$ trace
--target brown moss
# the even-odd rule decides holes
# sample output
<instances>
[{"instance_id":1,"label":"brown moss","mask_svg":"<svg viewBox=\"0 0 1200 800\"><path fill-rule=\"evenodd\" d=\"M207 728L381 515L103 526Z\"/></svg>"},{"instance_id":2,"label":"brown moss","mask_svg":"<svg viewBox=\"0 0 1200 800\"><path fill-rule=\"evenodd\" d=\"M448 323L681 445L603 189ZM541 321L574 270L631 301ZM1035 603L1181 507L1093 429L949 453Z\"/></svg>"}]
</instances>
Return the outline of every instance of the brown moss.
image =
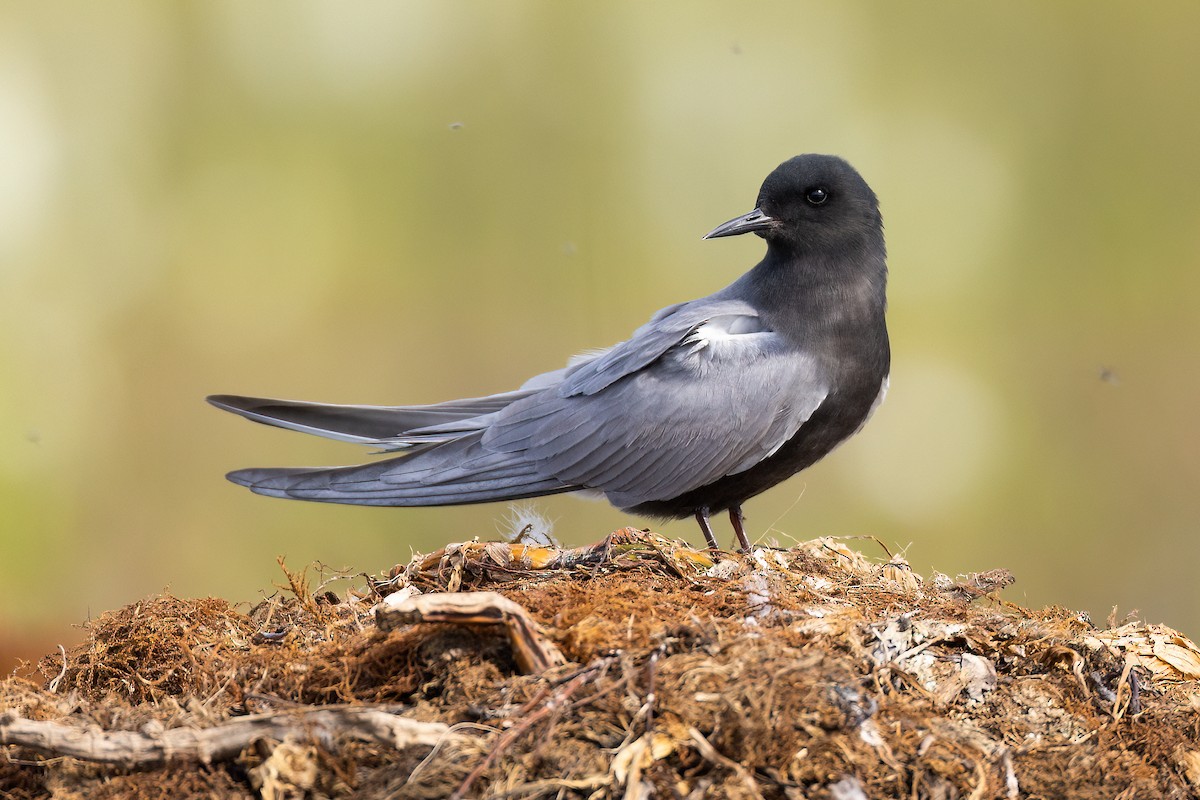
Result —
<instances>
[{"instance_id":1,"label":"brown moss","mask_svg":"<svg viewBox=\"0 0 1200 800\"><path fill-rule=\"evenodd\" d=\"M832 797L850 784L874 798L1193 797L1200 774L1200 694L1191 676L1137 667L1074 611L1021 609L987 593L1005 581L983 576L921 581L899 560L875 562L829 539L708 566L707 556L628 530L616 547L599 548L568 568L545 570L521 561L518 550L456 550L419 560L342 597L310 592L303 575L288 574L290 590L243 612L223 600L155 597L105 615L89 625L87 642L41 661L39 674L0 681L0 706L25 718L137 731L146 725L208 727L240 715L314 704L376 704L413 718L468 726L433 753L348 741L324 741L305 751L317 778L293 796L444 798L491 756L468 797L623 796L634 780L666 797ZM5 797L255 797L275 744L261 741L233 762L133 771L47 756L10 745L0 763L0 792ZM405 585L438 592L449 585L498 591L526 608L573 663L542 676L519 676L506 636L497 628L421 624L384 634L374 627L371 609L382 595Z\"/></svg>"}]
</instances>

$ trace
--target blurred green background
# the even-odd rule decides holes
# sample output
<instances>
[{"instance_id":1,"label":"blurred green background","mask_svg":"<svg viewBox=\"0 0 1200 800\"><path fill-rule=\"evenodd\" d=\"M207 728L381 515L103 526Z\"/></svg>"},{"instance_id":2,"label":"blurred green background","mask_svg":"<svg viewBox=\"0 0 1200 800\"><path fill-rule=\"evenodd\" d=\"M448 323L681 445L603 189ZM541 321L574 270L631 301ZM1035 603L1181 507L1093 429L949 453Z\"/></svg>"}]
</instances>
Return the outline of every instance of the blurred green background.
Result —
<instances>
[{"instance_id":1,"label":"blurred green background","mask_svg":"<svg viewBox=\"0 0 1200 800\"><path fill-rule=\"evenodd\" d=\"M367 457L354 447L256 426L206 406L206 393L229 392L338 402L415 403L507 390L579 351L618 342L659 307L721 288L761 257L761 240L700 241L711 226L750 209L763 176L796 152L837 152L856 165L881 196L890 250L894 366L889 400L863 434L823 463L747 505L751 535L790 540L867 533L906 551L918 573L1008 568L1018 577L1009 600L1085 609L1103 621L1113 604L1200 636L1200 599L1194 580L1200 547L1200 362L1200 55L1198 3L789 3L146 2L10 3L0 8L0 669L78 638L71 624L160 590L252 601L281 579L274 556L376 572L447 542L507 531L505 506L404 510L367 509L265 500L224 482L223 472L241 466L353 463ZM566 544L582 544L637 520L599 504L559 496L536 503ZM660 530L700 541L687 520Z\"/></svg>"}]
</instances>

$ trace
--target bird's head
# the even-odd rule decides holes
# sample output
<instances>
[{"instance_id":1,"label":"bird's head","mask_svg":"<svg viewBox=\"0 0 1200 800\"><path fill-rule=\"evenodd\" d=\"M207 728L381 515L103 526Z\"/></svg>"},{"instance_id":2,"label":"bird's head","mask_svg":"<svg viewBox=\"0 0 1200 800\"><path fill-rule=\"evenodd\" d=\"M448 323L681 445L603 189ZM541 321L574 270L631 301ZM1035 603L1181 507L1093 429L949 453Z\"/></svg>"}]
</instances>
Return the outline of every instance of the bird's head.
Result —
<instances>
[{"instance_id":1,"label":"bird's head","mask_svg":"<svg viewBox=\"0 0 1200 800\"><path fill-rule=\"evenodd\" d=\"M882 237L882 224L876 196L857 171L840 157L806 153L785 161L768 175L761 187L754 210L720 225L703 238L709 239L754 232L766 240L771 247L796 252L850 245L856 241L871 240Z\"/></svg>"}]
</instances>

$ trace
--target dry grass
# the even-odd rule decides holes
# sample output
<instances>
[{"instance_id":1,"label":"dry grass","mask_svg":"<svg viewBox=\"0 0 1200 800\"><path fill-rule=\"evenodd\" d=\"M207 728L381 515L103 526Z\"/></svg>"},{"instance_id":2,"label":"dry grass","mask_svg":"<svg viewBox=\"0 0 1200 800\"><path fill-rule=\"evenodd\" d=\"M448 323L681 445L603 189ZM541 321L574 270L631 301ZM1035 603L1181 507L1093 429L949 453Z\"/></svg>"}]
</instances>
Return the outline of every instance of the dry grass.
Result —
<instances>
[{"instance_id":1,"label":"dry grass","mask_svg":"<svg viewBox=\"0 0 1200 800\"><path fill-rule=\"evenodd\" d=\"M4 797L253 797L536 798L540 797L921 798L1193 798L1200 783L1200 659L1194 645L1170 629L1131 625L1104 632L1066 609L1026 610L995 597L1012 578L1002 571L922 580L900 558L874 562L840 542L820 539L789 550L758 550L753 557L711 556L651 534L625 529L593 547L564 552L551 547L471 543L448 548L339 595L309 588L304 575L289 573L289 590L245 611L219 599L153 598L104 615L91 624L87 643L0 683L0 742L6 718L52 722L57 732L134 732L151 742L178 728L212 729L249 715L296 716L296 708L352 706L450 726L438 745L393 745L324 729L251 742L233 757L205 765L179 752L159 764L134 768L63 757L29 742L4 746L0 785ZM510 639L495 625L413 624L386 633L376 626L373 609L384 596L397 592L496 591L523 607L570 663L539 674L520 675Z\"/></svg>"}]
</instances>

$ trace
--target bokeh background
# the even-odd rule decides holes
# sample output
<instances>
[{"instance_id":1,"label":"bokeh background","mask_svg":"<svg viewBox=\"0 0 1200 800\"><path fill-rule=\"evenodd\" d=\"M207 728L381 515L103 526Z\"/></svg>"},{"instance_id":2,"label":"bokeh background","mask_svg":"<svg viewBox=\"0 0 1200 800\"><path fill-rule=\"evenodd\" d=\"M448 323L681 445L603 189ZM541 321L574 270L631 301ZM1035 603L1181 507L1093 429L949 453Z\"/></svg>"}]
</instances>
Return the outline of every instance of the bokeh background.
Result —
<instances>
[{"instance_id":1,"label":"bokeh background","mask_svg":"<svg viewBox=\"0 0 1200 800\"><path fill-rule=\"evenodd\" d=\"M707 229L751 208L761 179L780 161L802 151L841 153L859 168L881 196L891 256L892 393L866 432L826 461L748 505L751 534L786 542L823 535L873 535L906 553L918 573L1008 568L1018 577L1008 599L1087 610L1102 621L1114 605L1199 636L1200 322L1200 6L1194 2L755 3L145 2L8 2L0 17L0 669L80 637L72 624L160 590L252 602L282 579L274 557L377 572L448 541L507 532L505 506L402 510L363 509L265 500L224 482L222 473L239 466L352 463L367 458L356 448L253 425L203 404L213 391L363 403L426 402L509 389L578 351L619 341L659 307L721 288L761 257L759 239L700 241ZM603 505L560 496L536 503L565 544L588 543L633 520ZM660 528L698 542L692 522Z\"/></svg>"}]
</instances>

